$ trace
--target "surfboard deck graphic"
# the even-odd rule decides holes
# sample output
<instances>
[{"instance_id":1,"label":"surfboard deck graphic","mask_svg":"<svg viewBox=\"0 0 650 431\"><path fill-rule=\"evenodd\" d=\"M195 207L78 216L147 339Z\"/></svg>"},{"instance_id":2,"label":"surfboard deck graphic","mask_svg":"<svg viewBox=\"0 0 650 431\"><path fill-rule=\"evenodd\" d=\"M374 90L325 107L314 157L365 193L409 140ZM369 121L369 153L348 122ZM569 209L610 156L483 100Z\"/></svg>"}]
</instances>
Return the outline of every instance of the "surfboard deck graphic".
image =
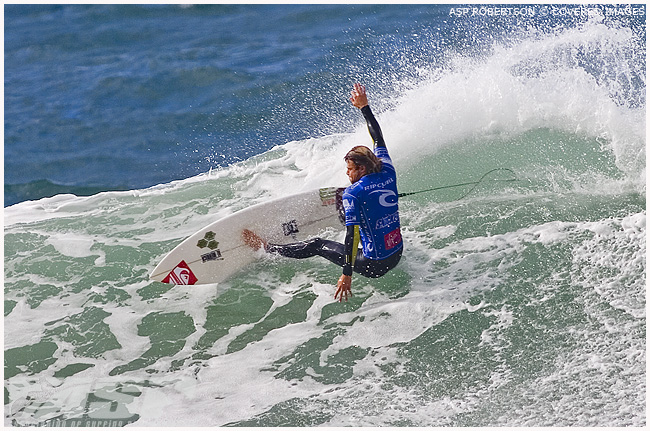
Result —
<instances>
[{"instance_id":1,"label":"surfboard deck graphic","mask_svg":"<svg viewBox=\"0 0 650 431\"><path fill-rule=\"evenodd\" d=\"M304 240L315 236L328 227L342 227L344 219L341 198L344 188L329 187L310 191L258 204L242 210L215 222L198 231L182 242L162 259L149 276L152 280L179 285L211 284L222 282L255 260L258 253L244 244L241 235L242 229L250 229L271 243L284 244Z\"/></svg>"}]
</instances>

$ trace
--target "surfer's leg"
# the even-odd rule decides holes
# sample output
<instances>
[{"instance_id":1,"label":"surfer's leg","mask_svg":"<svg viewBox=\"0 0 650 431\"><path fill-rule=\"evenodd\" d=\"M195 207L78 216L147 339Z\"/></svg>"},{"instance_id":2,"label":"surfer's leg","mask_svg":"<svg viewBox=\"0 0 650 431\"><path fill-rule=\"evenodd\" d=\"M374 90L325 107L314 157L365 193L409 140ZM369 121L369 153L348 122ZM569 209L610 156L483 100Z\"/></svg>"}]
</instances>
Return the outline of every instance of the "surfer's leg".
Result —
<instances>
[{"instance_id":1,"label":"surfer's leg","mask_svg":"<svg viewBox=\"0 0 650 431\"><path fill-rule=\"evenodd\" d=\"M266 252L275 253L288 258L302 259L316 256L320 256L341 267L345 264L344 245L334 241L326 240L319 238L315 238L301 242L283 245L277 244L268 244L266 248ZM397 252L388 258L383 260L372 260L365 257L360 249L358 251L353 270L357 273L369 278L377 278L383 276L397 265L401 258L402 250Z\"/></svg>"},{"instance_id":2,"label":"surfer's leg","mask_svg":"<svg viewBox=\"0 0 650 431\"><path fill-rule=\"evenodd\" d=\"M302 259L317 256L323 257L340 266L344 264L345 259L343 253L343 244L319 238L314 238L309 240L300 242L282 245L283 244L267 244L266 251L270 253L275 253L288 258Z\"/></svg>"},{"instance_id":3,"label":"surfer's leg","mask_svg":"<svg viewBox=\"0 0 650 431\"><path fill-rule=\"evenodd\" d=\"M285 257L300 259L316 256L320 256L341 267L345 265L345 248L343 244L333 241L320 238L314 238L309 240L301 242L284 245L274 244L268 244L266 251L279 254ZM362 256L361 250L359 250L357 256Z\"/></svg>"},{"instance_id":4,"label":"surfer's leg","mask_svg":"<svg viewBox=\"0 0 650 431\"><path fill-rule=\"evenodd\" d=\"M263 247L266 252L280 255L289 258L302 259L317 256L321 256L342 267L345 263L344 250L344 245L334 241L326 240L319 238L315 238L305 241L288 244L274 244L268 243L256 234L248 229L244 229L242 233L242 238L245 244L256 250Z\"/></svg>"}]
</instances>

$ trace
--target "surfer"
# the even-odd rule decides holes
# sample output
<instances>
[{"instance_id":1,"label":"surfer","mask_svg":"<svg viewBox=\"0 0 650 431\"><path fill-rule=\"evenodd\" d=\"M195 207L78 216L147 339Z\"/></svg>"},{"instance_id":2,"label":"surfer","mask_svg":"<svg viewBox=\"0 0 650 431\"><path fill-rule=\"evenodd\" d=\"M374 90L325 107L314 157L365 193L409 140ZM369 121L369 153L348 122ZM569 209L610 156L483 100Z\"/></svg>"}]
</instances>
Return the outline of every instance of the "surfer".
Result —
<instances>
[{"instance_id":1,"label":"surfer","mask_svg":"<svg viewBox=\"0 0 650 431\"><path fill-rule=\"evenodd\" d=\"M395 169L388 153L380 127L369 106L365 87L357 82L351 92L350 100L354 106L360 109L366 121L368 129L374 144L374 151L365 146L356 146L349 151L344 158L347 165L347 176L352 184L343 192L342 199L345 215L346 234L344 244L320 238L284 245L268 243L247 228L241 233L245 243L256 250L263 247L267 253L275 253L286 257L301 259L316 256L321 256L342 267L342 274L338 281L335 296L340 301L347 300L351 295L351 277L353 271L370 278L381 277L396 266L401 257L403 248L398 209L398 198ZM360 240L362 248L357 248Z\"/></svg>"}]
</instances>

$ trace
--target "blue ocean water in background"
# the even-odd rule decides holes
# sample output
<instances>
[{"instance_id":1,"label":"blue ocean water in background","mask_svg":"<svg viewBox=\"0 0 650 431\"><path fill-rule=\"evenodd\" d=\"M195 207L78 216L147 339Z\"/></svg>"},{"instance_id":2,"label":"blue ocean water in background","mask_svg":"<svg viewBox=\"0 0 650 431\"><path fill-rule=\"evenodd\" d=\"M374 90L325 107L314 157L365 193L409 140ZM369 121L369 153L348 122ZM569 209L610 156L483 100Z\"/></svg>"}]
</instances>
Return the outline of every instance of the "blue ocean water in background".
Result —
<instances>
[{"instance_id":1,"label":"blue ocean water in background","mask_svg":"<svg viewBox=\"0 0 650 431\"><path fill-rule=\"evenodd\" d=\"M5 11L5 205L39 197L51 189L57 194L87 188L91 191L140 188L185 178L245 159L288 141L349 130L354 119L345 99L351 81L362 80L371 83L374 91L395 86L396 66L402 67L406 57L420 56L419 63L437 58L444 46L430 48L437 30L430 25L444 20L447 9L435 7L266 5L248 6L93 6L6 6ZM463 41L452 34L438 42L450 44ZM408 67L415 73L416 61Z\"/></svg>"},{"instance_id":2,"label":"blue ocean water in background","mask_svg":"<svg viewBox=\"0 0 650 431\"><path fill-rule=\"evenodd\" d=\"M5 5L5 303L5 425L283 426L645 426L645 420L646 6L478 5ZM474 181L495 167L513 169L517 182L484 181L477 188L455 187L402 199L400 209L406 247L401 265L380 280L354 278L352 300L345 305L333 301L334 285L341 271L319 258L298 262L267 258L223 284L208 286L171 286L148 281L148 273L169 250L200 227L252 204L318 187L346 185L343 156L352 145L371 143L361 115L346 99L353 82L365 83L398 172L398 188L404 192Z\"/></svg>"}]
</instances>

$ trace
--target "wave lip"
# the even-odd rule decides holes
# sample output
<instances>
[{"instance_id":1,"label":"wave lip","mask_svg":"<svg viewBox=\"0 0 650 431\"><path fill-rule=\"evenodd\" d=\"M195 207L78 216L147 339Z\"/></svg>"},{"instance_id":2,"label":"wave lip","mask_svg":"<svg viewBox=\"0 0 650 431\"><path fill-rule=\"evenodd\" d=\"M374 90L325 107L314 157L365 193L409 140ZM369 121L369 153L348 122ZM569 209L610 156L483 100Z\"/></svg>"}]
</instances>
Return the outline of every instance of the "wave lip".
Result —
<instances>
[{"instance_id":1,"label":"wave lip","mask_svg":"<svg viewBox=\"0 0 650 431\"><path fill-rule=\"evenodd\" d=\"M52 197L63 194L72 194L78 196L91 196L106 191L125 191L129 189L125 187L84 186L59 184L45 179L41 179L25 183L13 184L4 184L4 206L7 207L25 201L29 201Z\"/></svg>"}]
</instances>

